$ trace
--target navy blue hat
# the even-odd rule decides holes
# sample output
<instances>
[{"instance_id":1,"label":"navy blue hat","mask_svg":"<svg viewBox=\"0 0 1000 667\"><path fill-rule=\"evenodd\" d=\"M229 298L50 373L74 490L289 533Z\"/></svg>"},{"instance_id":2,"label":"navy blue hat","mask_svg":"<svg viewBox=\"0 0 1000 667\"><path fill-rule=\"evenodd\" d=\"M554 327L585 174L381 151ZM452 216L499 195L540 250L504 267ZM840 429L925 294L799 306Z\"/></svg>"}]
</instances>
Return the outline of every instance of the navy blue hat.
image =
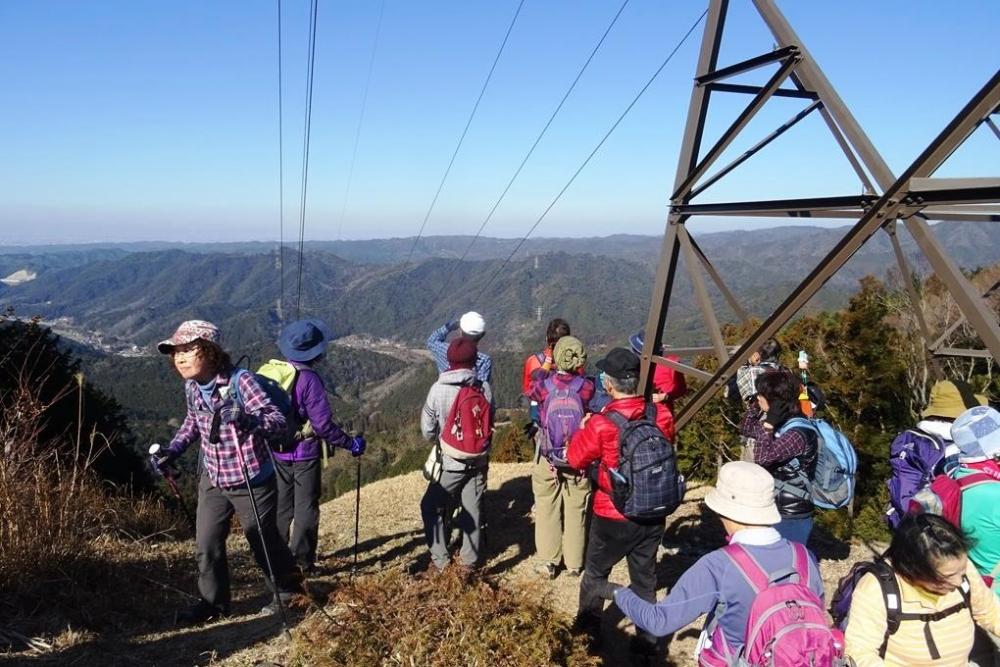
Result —
<instances>
[{"instance_id":1,"label":"navy blue hat","mask_svg":"<svg viewBox=\"0 0 1000 667\"><path fill-rule=\"evenodd\" d=\"M644 331L642 330L632 335L629 339L629 343L631 348L636 355L641 355L644 344ZM662 354L662 346L658 346L653 352L655 354Z\"/></svg>"},{"instance_id":2,"label":"navy blue hat","mask_svg":"<svg viewBox=\"0 0 1000 667\"><path fill-rule=\"evenodd\" d=\"M281 352L289 361L302 362L307 362L323 354L331 335L325 323L317 319L296 321L286 326L280 334L277 344Z\"/></svg>"}]
</instances>

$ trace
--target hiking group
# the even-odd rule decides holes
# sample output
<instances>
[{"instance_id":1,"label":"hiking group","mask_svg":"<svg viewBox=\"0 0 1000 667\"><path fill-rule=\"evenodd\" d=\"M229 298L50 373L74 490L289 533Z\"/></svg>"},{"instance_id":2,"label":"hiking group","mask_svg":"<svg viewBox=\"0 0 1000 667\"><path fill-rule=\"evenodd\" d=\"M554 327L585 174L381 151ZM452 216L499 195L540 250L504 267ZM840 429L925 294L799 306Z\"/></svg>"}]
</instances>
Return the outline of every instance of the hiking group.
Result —
<instances>
[{"instance_id":1,"label":"hiking group","mask_svg":"<svg viewBox=\"0 0 1000 667\"><path fill-rule=\"evenodd\" d=\"M858 459L847 437L822 418L826 399L808 374L808 354L799 352L797 373L780 364L781 346L769 340L739 369L726 392L744 411L734 435L743 444L742 460L724 464L703 502L725 528L726 545L701 557L657 601L657 558L669 516L682 504L686 488L675 459L674 405L687 391L685 377L674 368L678 359L659 344L647 350L641 333L606 353L589 376L586 346L559 317L547 325L544 349L524 360L521 389L531 412L526 432L536 445L531 471L536 574L580 578L576 626L596 652L601 646L606 601L612 601L637 628L628 650L635 663L646 664L660 654L665 637L706 616L694 656L700 665L999 665L1000 605L993 583L1000 564L1000 415L958 382L935 383L921 421L891 442L888 524L895 532L886 553L855 566L840 582L830 604L831 624L816 559L808 547L815 510L847 507L853 496ZM235 513L274 598L264 610L281 613L288 597L301 591L316 562L321 464L330 446L364 454L365 438L347 434L333 419L322 379L315 369L331 336L322 322L308 319L285 326L277 343L286 360L271 360L254 373L236 367L223 349L217 326L193 319L158 346L185 381L187 415L179 431L153 461L166 475L191 443L200 442L196 536L200 602L177 616L183 622L205 622L229 612L230 592L225 543ZM426 341L439 373L425 399L420 420L421 434L432 444L422 471L428 483L419 507L432 571L453 567L474 570L485 563L485 499L495 415L492 359L478 347L487 327L481 314L469 312L435 330ZM659 357L648 398L639 383L642 353ZM610 580L613 568L624 559L630 579L627 587ZM461 545L453 566L448 542L453 528L461 532Z\"/></svg>"}]
</instances>

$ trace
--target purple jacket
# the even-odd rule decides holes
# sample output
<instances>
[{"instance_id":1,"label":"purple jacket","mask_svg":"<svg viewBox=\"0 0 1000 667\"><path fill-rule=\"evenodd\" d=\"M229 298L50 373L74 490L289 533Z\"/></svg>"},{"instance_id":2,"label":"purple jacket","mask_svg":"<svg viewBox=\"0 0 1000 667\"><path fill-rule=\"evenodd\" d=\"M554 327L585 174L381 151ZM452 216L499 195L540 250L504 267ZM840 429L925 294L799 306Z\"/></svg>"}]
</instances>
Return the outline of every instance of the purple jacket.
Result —
<instances>
[{"instance_id":1,"label":"purple jacket","mask_svg":"<svg viewBox=\"0 0 1000 667\"><path fill-rule=\"evenodd\" d=\"M312 425L315 436L298 442L292 451L284 453L275 452L274 457L283 462L305 461L318 458L321 453L321 440L325 440L330 445L349 449L350 438L333 419L331 408L326 393L324 384L318 373L305 364L289 361L298 371L292 394L292 408L303 423L308 420Z\"/></svg>"},{"instance_id":2,"label":"purple jacket","mask_svg":"<svg viewBox=\"0 0 1000 667\"><path fill-rule=\"evenodd\" d=\"M753 591L738 568L722 549L718 549L704 556L683 574L664 599L654 604L641 599L628 588L619 588L614 595L615 601L624 614L639 627L657 636L665 636L681 629L702 615L713 611L720 600L725 601L726 607L718 621L726 640L733 652L742 649L750 606L754 598ZM773 572L792 567L793 551L788 541L783 539L772 528L754 528L737 532L733 541L744 545L764 570ZM810 556L808 587L822 599L824 594L823 583L815 562Z\"/></svg>"}]
</instances>

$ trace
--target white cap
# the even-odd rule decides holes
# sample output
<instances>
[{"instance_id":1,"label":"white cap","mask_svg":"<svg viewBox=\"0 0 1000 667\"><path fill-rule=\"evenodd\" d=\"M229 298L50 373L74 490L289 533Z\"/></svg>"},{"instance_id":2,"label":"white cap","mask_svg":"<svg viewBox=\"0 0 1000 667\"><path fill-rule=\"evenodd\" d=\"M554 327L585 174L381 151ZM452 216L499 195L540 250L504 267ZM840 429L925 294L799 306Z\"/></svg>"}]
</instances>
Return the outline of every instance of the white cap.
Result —
<instances>
[{"instance_id":1,"label":"white cap","mask_svg":"<svg viewBox=\"0 0 1000 667\"><path fill-rule=\"evenodd\" d=\"M469 311L461 316L459 323L460 329L465 333L472 336L477 336L485 333L485 321L481 315L474 311Z\"/></svg>"}]
</instances>

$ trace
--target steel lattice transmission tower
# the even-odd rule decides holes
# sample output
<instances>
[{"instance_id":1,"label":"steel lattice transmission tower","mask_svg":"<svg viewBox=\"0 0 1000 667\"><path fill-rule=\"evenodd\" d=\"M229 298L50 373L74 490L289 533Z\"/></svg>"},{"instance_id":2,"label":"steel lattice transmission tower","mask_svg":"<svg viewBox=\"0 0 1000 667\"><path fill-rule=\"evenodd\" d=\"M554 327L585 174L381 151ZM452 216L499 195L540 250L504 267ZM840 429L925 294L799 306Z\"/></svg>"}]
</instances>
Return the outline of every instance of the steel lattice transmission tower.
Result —
<instances>
[{"instance_id":1,"label":"steel lattice transmission tower","mask_svg":"<svg viewBox=\"0 0 1000 667\"><path fill-rule=\"evenodd\" d=\"M1000 221L1000 178L934 179L933 173L979 126L987 126L1000 139L1000 129L990 116L1000 112L1000 71L996 72L908 168L899 176L894 175L773 0L751 0L772 35L776 46L762 55L721 68L717 64L729 0L709 0L709 9L679 159L673 194L645 332L641 382L648 397L652 388L652 364L663 364L703 379L705 383L677 415L678 427L685 425L729 379L750 353L779 331L853 255L872 236L883 229L889 236L902 277L912 276L896 233L897 224L904 226L985 346L985 350L958 350L942 347L955 326L937 336L929 329L911 280L904 280L928 354L1000 358L1000 326L982 297L935 237L927 221ZM727 347L701 270L713 281L737 316L747 323L749 316L685 227L688 220L699 215L754 217L796 217L854 219L856 223L798 286L735 351ZM803 119L818 112L860 180L862 194L809 198L699 204L694 199ZM709 347L670 349L675 354L713 353L719 360L718 370L712 374L653 354L653 343L662 338L680 255L684 258L696 299L712 341ZM802 99L803 109L730 163L709 174L710 168L772 97ZM713 94L745 94L751 99L734 121L707 150L703 150L704 128ZM731 77L763 67L777 67L762 87L727 83Z\"/></svg>"}]
</instances>

